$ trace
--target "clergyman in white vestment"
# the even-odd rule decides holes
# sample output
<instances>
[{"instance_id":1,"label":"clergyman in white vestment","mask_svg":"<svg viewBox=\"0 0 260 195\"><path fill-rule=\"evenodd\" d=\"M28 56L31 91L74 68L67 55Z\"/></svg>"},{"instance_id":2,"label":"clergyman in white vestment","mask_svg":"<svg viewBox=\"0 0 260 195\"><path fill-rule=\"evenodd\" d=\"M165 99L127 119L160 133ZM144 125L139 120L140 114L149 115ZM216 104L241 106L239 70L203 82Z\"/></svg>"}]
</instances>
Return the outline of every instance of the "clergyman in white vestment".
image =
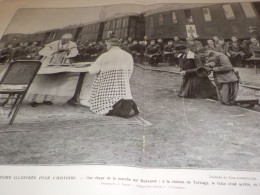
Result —
<instances>
[{"instance_id":1,"label":"clergyman in white vestment","mask_svg":"<svg viewBox=\"0 0 260 195\"><path fill-rule=\"evenodd\" d=\"M72 78L67 77L66 79L66 74L61 75L59 74L52 74L48 75L37 75L34 80L29 90L28 99L31 99L33 108L42 103L49 105L52 105L53 103L54 96L66 96L66 88L70 85L65 81ZM64 34L61 39L50 43L45 46L39 53L43 57L42 62L42 69L50 64L57 64L57 65L65 63L69 63L70 58L75 57L78 53L77 47L76 43L71 41L73 36L70 34ZM58 62L59 58L63 61ZM58 56L64 56L61 58Z\"/></svg>"},{"instance_id":2,"label":"clergyman in white vestment","mask_svg":"<svg viewBox=\"0 0 260 195\"><path fill-rule=\"evenodd\" d=\"M108 40L107 45L108 52L104 53L92 64L89 70L89 74L96 74L91 88L90 94L84 91L90 89L87 87L83 87L88 85L89 79L85 79L82 89L81 94L80 101L81 105L90 107L90 110L96 114L100 114L105 115L112 110L114 105L121 100L134 100L131 93L129 81L133 71L133 66L134 64L132 56L128 53L122 50L119 46L120 42L115 41L109 42Z\"/></svg>"}]
</instances>

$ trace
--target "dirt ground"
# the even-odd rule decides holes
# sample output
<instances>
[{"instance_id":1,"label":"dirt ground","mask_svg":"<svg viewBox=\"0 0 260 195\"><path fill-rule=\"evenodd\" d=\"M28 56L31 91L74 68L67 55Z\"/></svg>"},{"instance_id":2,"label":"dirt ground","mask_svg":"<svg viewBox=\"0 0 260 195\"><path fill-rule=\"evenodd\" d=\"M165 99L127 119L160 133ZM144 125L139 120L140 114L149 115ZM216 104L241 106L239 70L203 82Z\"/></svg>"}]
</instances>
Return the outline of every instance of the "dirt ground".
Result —
<instances>
[{"instance_id":1,"label":"dirt ground","mask_svg":"<svg viewBox=\"0 0 260 195\"><path fill-rule=\"evenodd\" d=\"M184 99L177 97L180 80L179 75L149 71L136 67L131 81L132 92L141 112L140 116L129 119L124 119L112 117L97 116L91 113L87 107L72 107L65 104L67 99L57 99L54 106L42 106L32 109L28 104L24 104L13 127L7 127L5 119L2 119L0 130L0 164L7 164L120 164L134 166L161 167L181 167L231 169L260 170L260 142L259 119L260 113L233 106L225 106L213 101L198 99ZM5 114L6 110L1 112Z\"/></svg>"}]
</instances>

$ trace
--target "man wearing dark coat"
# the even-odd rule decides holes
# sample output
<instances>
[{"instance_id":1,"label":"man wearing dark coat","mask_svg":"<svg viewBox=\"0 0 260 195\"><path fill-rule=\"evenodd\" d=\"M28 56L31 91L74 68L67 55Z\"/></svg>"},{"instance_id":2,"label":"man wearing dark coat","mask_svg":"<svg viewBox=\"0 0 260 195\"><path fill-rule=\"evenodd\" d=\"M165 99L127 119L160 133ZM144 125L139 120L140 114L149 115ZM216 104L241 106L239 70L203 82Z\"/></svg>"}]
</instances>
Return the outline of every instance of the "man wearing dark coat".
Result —
<instances>
[{"instance_id":1,"label":"man wearing dark coat","mask_svg":"<svg viewBox=\"0 0 260 195\"><path fill-rule=\"evenodd\" d=\"M244 61L246 57L246 53L244 49L237 43L239 42L232 42L227 48L227 52L229 56L230 60L233 65L233 66L240 67L244 67Z\"/></svg>"},{"instance_id":2,"label":"man wearing dark coat","mask_svg":"<svg viewBox=\"0 0 260 195\"><path fill-rule=\"evenodd\" d=\"M19 47L15 48L13 52L12 51L11 59L15 61L18 60L27 60L28 58L29 53L29 49L28 42L22 42Z\"/></svg>"},{"instance_id":3,"label":"man wearing dark coat","mask_svg":"<svg viewBox=\"0 0 260 195\"><path fill-rule=\"evenodd\" d=\"M186 46L182 45L178 45L176 46L175 47L175 51L180 54L178 54L180 69L181 69L180 73L182 77L182 81L180 89L178 96L186 98L211 98L216 99L216 95L217 96L215 87L206 75L206 77L201 77L196 74L197 70L203 66L200 56L190 51Z\"/></svg>"},{"instance_id":4,"label":"man wearing dark coat","mask_svg":"<svg viewBox=\"0 0 260 195\"><path fill-rule=\"evenodd\" d=\"M155 44L155 40L151 40L150 45L146 48L145 55L147 57L148 61L151 66L157 66L160 58L161 52L160 46L157 44Z\"/></svg>"},{"instance_id":5,"label":"man wearing dark coat","mask_svg":"<svg viewBox=\"0 0 260 195\"><path fill-rule=\"evenodd\" d=\"M142 63L143 55L144 55L143 50L144 49L143 46L138 43L139 42L135 40L134 42L133 40L133 44L129 47L129 51L133 58L135 63Z\"/></svg>"},{"instance_id":6,"label":"man wearing dark coat","mask_svg":"<svg viewBox=\"0 0 260 195\"><path fill-rule=\"evenodd\" d=\"M174 65L176 60L175 59L175 48L173 44L173 41L171 40L169 40L167 45L164 46L163 55L164 59L167 59L168 63L169 61L169 66L173 66Z\"/></svg>"}]
</instances>

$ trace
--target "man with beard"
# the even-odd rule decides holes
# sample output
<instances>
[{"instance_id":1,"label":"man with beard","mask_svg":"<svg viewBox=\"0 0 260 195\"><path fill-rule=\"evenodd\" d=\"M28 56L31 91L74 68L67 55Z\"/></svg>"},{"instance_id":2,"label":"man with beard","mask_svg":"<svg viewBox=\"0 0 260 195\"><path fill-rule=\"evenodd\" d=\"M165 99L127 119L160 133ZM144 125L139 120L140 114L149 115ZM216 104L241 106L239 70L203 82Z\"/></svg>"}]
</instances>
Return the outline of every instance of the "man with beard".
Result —
<instances>
[{"instance_id":1,"label":"man with beard","mask_svg":"<svg viewBox=\"0 0 260 195\"><path fill-rule=\"evenodd\" d=\"M207 76L205 77L201 77L197 75L197 70L203 66L200 56L190 51L186 46L182 45L177 45L176 47L175 45L175 50L178 54L180 69L181 69L180 74L182 77L182 81L180 89L178 96L186 98L211 98L216 99L216 95L217 96L215 87L211 82Z\"/></svg>"}]
</instances>

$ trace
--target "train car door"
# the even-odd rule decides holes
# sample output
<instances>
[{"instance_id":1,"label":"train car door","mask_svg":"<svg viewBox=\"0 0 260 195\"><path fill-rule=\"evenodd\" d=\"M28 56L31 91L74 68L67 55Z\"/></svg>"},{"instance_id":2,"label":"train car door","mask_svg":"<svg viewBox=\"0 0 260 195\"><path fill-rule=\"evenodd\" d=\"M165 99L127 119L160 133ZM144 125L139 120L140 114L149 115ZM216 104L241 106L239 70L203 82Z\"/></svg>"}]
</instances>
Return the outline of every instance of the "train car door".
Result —
<instances>
[{"instance_id":1,"label":"train car door","mask_svg":"<svg viewBox=\"0 0 260 195\"><path fill-rule=\"evenodd\" d=\"M196 26L193 24L189 24L191 25L186 25L186 29L187 37L192 37L197 38L198 36L196 29Z\"/></svg>"},{"instance_id":2,"label":"train car door","mask_svg":"<svg viewBox=\"0 0 260 195\"><path fill-rule=\"evenodd\" d=\"M75 34L74 39L74 41L76 41L80 39L82 34L83 28L84 27L78 27Z\"/></svg>"},{"instance_id":3,"label":"train car door","mask_svg":"<svg viewBox=\"0 0 260 195\"><path fill-rule=\"evenodd\" d=\"M51 32L46 32L43 38L43 43L46 43L49 38L49 37L51 34Z\"/></svg>"},{"instance_id":4,"label":"train car door","mask_svg":"<svg viewBox=\"0 0 260 195\"><path fill-rule=\"evenodd\" d=\"M103 36L104 27L105 23L103 22L101 22L99 26L97 38L96 42L97 41L101 41Z\"/></svg>"}]
</instances>

